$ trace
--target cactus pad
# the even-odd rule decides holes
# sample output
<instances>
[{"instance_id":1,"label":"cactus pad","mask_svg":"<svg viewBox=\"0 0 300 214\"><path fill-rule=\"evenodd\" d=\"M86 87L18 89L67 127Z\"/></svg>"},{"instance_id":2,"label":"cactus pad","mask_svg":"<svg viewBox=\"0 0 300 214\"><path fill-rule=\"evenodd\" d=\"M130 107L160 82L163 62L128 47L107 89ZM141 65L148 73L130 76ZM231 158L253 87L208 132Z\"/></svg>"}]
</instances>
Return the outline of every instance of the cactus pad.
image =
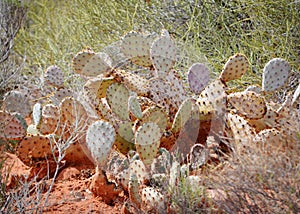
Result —
<instances>
[{"instance_id":1,"label":"cactus pad","mask_svg":"<svg viewBox=\"0 0 300 214\"><path fill-rule=\"evenodd\" d=\"M37 127L38 127L41 121L42 117L42 105L40 103L36 103L33 107L32 118L33 116L33 124Z\"/></svg>"},{"instance_id":2,"label":"cactus pad","mask_svg":"<svg viewBox=\"0 0 300 214\"><path fill-rule=\"evenodd\" d=\"M150 50L150 54L152 61L157 73L157 76L161 78L165 78L165 77L175 63L176 59L176 47L173 41L169 37L165 36L158 38L153 42Z\"/></svg>"},{"instance_id":3,"label":"cactus pad","mask_svg":"<svg viewBox=\"0 0 300 214\"><path fill-rule=\"evenodd\" d=\"M229 59L225 64L219 78L223 81L221 82L226 82L240 78L240 77L246 73L249 68L249 62L247 58L247 57L242 54L238 53L231 57Z\"/></svg>"},{"instance_id":4,"label":"cactus pad","mask_svg":"<svg viewBox=\"0 0 300 214\"><path fill-rule=\"evenodd\" d=\"M48 158L53 156L52 150L49 137L45 135L40 135L35 136L26 136L20 143L17 149L17 152L20 159L25 163L29 163L33 159L45 159L47 156Z\"/></svg>"},{"instance_id":5,"label":"cactus pad","mask_svg":"<svg viewBox=\"0 0 300 214\"><path fill-rule=\"evenodd\" d=\"M274 148L278 148L283 141L283 136L282 136L280 131L274 128L270 129L266 129L259 132L255 137L253 141L257 143L266 145L267 147L270 146Z\"/></svg>"},{"instance_id":6,"label":"cactus pad","mask_svg":"<svg viewBox=\"0 0 300 214\"><path fill-rule=\"evenodd\" d=\"M154 123L148 122L150 123L145 123L140 127L138 129L136 133L135 134L135 141L136 149L139 154L141 159L145 164L146 165L150 165L155 157L156 157L159 147L160 143L161 131L158 125Z\"/></svg>"},{"instance_id":7,"label":"cactus pad","mask_svg":"<svg viewBox=\"0 0 300 214\"><path fill-rule=\"evenodd\" d=\"M69 97L65 98L64 98L60 105L61 113L61 120L62 124L65 124L66 123L74 128L79 129L78 131L86 126L87 118L88 117L84 107L83 107L81 103L73 98Z\"/></svg>"},{"instance_id":8,"label":"cactus pad","mask_svg":"<svg viewBox=\"0 0 300 214\"><path fill-rule=\"evenodd\" d=\"M105 74L109 72L111 70L112 62L111 58L105 53L100 52L91 56L86 64L82 69L81 74L85 76L93 77L97 76L101 74Z\"/></svg>"},{"instance_id":9,"label":"cactus pad","mask_svg":"<svg viewBox=\"0 0 300 214\"><path fill-rule=\"evenodd\" d=\"M54 92L50 97L51 102L56 105L60 105L59 104L64 98L73 96L74 94L72 90L68 88L60 88Z\"/></svg>"},{"instance_id":10,"label":"cactus pad","mask_svg":"<svg viewBox=\"0 0 300 214\"><path fill-rule=\"evenodd\" d=\"M121 50L126 57L130 59L132 63L145 67L149 67L153 64L152 63L150 59L150 52L149 50L154 38L153 35L149 34L148 35L133 31L132 31L128 33L122 38L121 45Z\"/></svg>"},{"instance_id":11,"label":"cactus pad","mask_svg":"<svg viewBox=\"0 0 300 214\"><path fill-rule=\"evenodd\" d=\"M44 84L50 85L60 88L58 87L62 87L64 83L64 79L62 70L59 67L55 66L51 66L47 68L44 74Z\"/></svg>"},{"instance_id":12,"label":"cactus pad","mask_svg":"<svg viewBox=\"0 0 300 214\"><path fill-rule=\"evenodd\" d=\"M129 197L130 201L135 204L138 208L140 208L141 202L141 197L139 193L139 186L138 179L135 173L131 173L128 185L128 189Z\"/></svg>"},{"instance_id":13,"label":"cactus pad","mask_svg":"<svg viewBox=\"0 0 300 214\"><path fill-rule=\"evenodd\" d=\"M92 157L94 161L98 166L102 166L106 163L108 155L109 155L113 144L115 140L116 133L114 127L109 123L105 121L100 120L91 124L88 128L86 136L86 140L87 146L90 151Z\"/></svg>"},{"instance_id":14,"label":"cactus pad","mask_svg":"<svg viewBox=\"0 0 300 214\"><path fill-rule=\"evenodd\" d=\"M13 90L8 92L4 95L3 105L3 109L6 111L13 113L15 112L21 114L21 116L25 118L26 117L30 114L32 110L29 102L27 94L21 93L23 92Z\"/></svg>"},{"instance_id":15,"label":"cactus pad","mask_svg":"<svg viewBox=\"0 0 300 214\"><path fill-rule=\"evenodd\" d=\"M142 120L140 121L140 125L141 125L148 122L152 122L156 124L160 129L162 133L167 127L168 125L168 118L167 114L165 110L159 107L155 106L152 107L149 107L149 108L143 111Z\"/></svg>"},{"instance_id":16,"label":"cactus pad","mask_svg":"<svg viewBox=\"0 0 300 214\"><path fill-rule=\"evenodd\" d=\"M84 68L91 58L96 54L92 49L88 48L86 49L81 51L77 53L74 57L72 61L73 68L75 73L82 74Z\"/></svg>"},{"instance_id":17,"label":"cactus pad","mask_svg":"<svg viewBox=\"0 0 300 214\"><path fill-rule=\"evenodd\" d=\"M201 63L195 63L189 68L188 73L188 80L189 86L192 92L196 94L199 94L204 88L208 83L210 79L210 75L207 66Z\"/></svg>"},{"instance_id":18,"label":"cactus pad","mask_svg":"<svg viewBox=\"0 0 300 214\"><path fill-rule=\"evenodd\" d=\"M250 119L258 119L263 117L267 110L266 104L265 101L262 96L252 91L243 91L245 92L241 92L231 93L228 97L228 102L236 109L237 109L238 113Z\"/></svg>"},{"instance_id":19,"label":"cactus pad","mask_svg":"<svg viewBox=\"0 0 300 214\"><path fill-rule=\"evenodd\" d=\"M283 86L287 80L291 71L291 68L289 64L286 60L279 58L275 58L271 60L265 65L265 66L263 70L262 85L262 90L268 92L273 91Z\"/></svg>"},{"instance_id":20,"label":"cactus pad","mask_svg":"<svg viewBox=\"0 0 300 214\"><path fill-rule=\"evenodd\" d=\"M148 92L148 87L147 89L148 83L149 81L146 79L136 74L134 74L127 72L123 70L114 70L112 73L112 74L117 81L124 84L127 88L137 93L138 95L143 96L147 96Z\"/></svg>"},{"instance_id":21,"label":"cactus pad","mask_svg":"<svg viewBox=\"0 0 300 214\"><path fill-rule=\"evenodd\" d=\"M122 120L129 120L129 113L128 104L128 100L130 96L129 90L122 84L120 83L115 83L111 85L110 85L108 89L107 90L107 101L112 111Z\"/></svg>"},{"instance_id":22,"label":"cactus pad","mask_svg":"<svg viewBox=\"0 0 300 214\"><path fill-rule=\"evenodd\" d=\"M46 104L42 109L42 119L40 127L40 132L43 134L47 134L54 133L58 126L60 118L60 108L52 104Z\"/></svg>"},{"instance_id":23,"label":"cactus pad","mask_svg":"<svg viewBox=\"0 0 300 214\"><path fill-rule=\"evenodd\" d=\"M23 138L26 135L26 131L20 121L13 115L8 112L0 111L0 140L19 140Z\"/></svg>"},{"instance_id":24,"label":"cactus pad","mask_svg":"<svg viewBox=\"0 0 300 214\"><path fill-rule=\"evenodd\" d=\"M174 133L178 132L181 129L191 116L192 111L193 107L193 99L188 99L184 101L179 108L177 114L176 112L175 118L172 125L171 131Z\"/></svg>"},{"instance_id":25,"label":"cactus pad","mask_svg":"<svg viewBox=\"0 0 300 214\"><path fill-rule=\"evenodd\" d=\"M128 107L130 111L136 118L141 119L142 119L142 112L141 107L138 100L136 96L130 96L128 100Z\"/></svg>"},{"instance_id":26,"label":"cactus pad","mask_svg":"<svg viewBox=\"0 0 300 214\"><path fill-rule=\"evenodd\" d=\"M248 122L242 117L236 114L234 114L228 113L228 117L229 125L233 135L233 141L236 143L237 147L237 151L238 151L242 148L252 143L255 136L255 132L254 128L250 126Z\"/></svg>"},{"instance_id":27,"label":"cactus pad","mask_svg":"<svg viewBox=\"0 0 300 214\"><path fill-rule=\"evenodd\" d=\"M152 187L146 187L142 189L141 194L142 203L141 208L144 212L151 213L162 213L166 212L165 201L165 199L163 195L156 189Z\"/></svg>"},{"instance_id":28,"label":"cactus pad","mask_svg":"<svg viewBox=\"0 0 300 214\"><path fill-rule=\"evenodd\" d=\"M225 112L226 108L226 100L227 96L225 92L225 88L223 83L219 80L216 80L205 87L205 88L201 93L197 101L198 105L200 106L201 112L206 109L208 110L208 112L212 110L213 111L218 114L222 114Z\"/></svg>"},{"instance_id":29,"label":"cactus pad","mask_svg":"<svg viewBox=\"0 0 300 214\"><path fill-rule=\"evenodd\" d=\"M130 163L130 169L129 167L130 173L130 175L135 174L138 180L139 185L140 184L144 184L149 177L148 171L147 170L143 162L144 161L139 160L135 160Z\"/></svg>"}]
</instances>

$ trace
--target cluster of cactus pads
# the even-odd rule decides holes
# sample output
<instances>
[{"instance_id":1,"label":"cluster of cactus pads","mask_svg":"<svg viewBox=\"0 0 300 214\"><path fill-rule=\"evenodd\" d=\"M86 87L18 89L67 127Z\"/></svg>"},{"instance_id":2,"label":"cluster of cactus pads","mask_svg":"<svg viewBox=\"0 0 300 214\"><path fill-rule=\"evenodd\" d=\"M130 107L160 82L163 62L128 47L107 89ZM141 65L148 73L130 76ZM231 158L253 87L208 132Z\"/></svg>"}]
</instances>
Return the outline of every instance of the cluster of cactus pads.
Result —
<instances>
[{"instance_id":1,"label":"cluster of cactus pads","mask_svg":"<svg viewBox=\"0 0 300 214\"><path fill-rule=\"evenodd\" d=\"M222 154L232 152L242 153L247 152L247 145L254 144L263 148L284 149L292 146L297 140L297 134L300 130L299 104L300 84L294 92L287 95L284 103L276 104L270 100L271 95L287 84L292 72L287 60L279 58L272 59L264 67L261 86L250 86L244 91L229 93L228 82L242 77L249 69L249 60L242 54L236 54L228 59L218 79L211 80L209 68L205 64L195 63L187 71L187 81L183 81L174 68L177 56L175 43L166 30L159 35L142 33L133 31L125 35L120 41L120 53L136 70L114 66L115 62L109 55L103 52L96 53L90 48L80 51L73 59L73 71L87 79L79 95L64 87L63 72L56 66L48 67L43 77L44 91L48 91L47 101L33 103L29 95L21 91L12 91L6 94L3 109L0 113L0 140L19 140L17 151L21 160L27 163L51 157L58 150L57 146L67 144L65 160L72 164L93 162L97 167L94 185L115 185L129 193L130 204L125 207L130 212L135 209L141 209L146 212L166 209L167 200L162 193L167 186L175 186L177 177L185 171L182 165L191 170L196 170L208 163L217 163L222 161ZM95 191L108 201L113 200L121 191L109 192ZM27 118L31 113L33 122L28 127L23 118ZM175 154L179 154L180 158L176 158Z\"/></svg>"}]
</instances>

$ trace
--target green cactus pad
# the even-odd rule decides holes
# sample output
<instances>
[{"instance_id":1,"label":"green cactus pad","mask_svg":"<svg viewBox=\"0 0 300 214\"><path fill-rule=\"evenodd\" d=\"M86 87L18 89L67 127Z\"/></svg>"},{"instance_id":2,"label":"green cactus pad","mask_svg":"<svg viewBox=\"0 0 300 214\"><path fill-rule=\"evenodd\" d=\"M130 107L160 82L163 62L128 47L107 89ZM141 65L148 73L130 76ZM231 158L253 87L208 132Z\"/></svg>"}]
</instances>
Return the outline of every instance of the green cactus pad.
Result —
<instances>
[{"instance_id":1,"label":"green cactus pad","mask_svg":"<svg viewBox=\"0 0 300 214\"><path fill-rule=\"evenodd\" d=\"M208 83L210 79L210 75L207 66L201 63L194 63L188 70L188 79L189 87L192 92L196 94L199 94L204 88Z\"/></svg>"},{"instance_id":2,"label":"green cactus pad","mask_svg":"<svg viewBox=\"0 0 300 214\"><path fill-rule=\"evenodd\" d=\"M95 77L88 80L83 87L84 94L88 97L88 102L95 108L98 106L101 101L100 100L101 98L105 98L107 89L110 85L116 82L116 80L112 77L107 77L97 76L99 77Z\"/></svg>"},{"instance_id":3,"label":"green cactus pad","mask_svg":"<svg viewBox=\"0 0 300 214\"><path fill-rule=\"evenodd\" d=\"M120 83L113 83L112 86L111 84L107 90L106 96L107 100L107 101L112 111L122 120L129 120L129 113L128 104L128 100L130 96L129 90L122 84Z\"/></svg>"},{"instance_id":4,"label":"green cactus pad","mask_svg":"<svg viewBox=\"0 0 300 214\"><path fill-rule=\"evenodd\" d=\"M111 150L113 144L115 140L116 135L114 127L109 123L105 121L101 120L100 120L91 124L88 128L86 135L86 140L87 146L90 151L93 160L94 160L95 164L99 166L103 166L106 162Z\"/></svg>"},{"instance_id":5,"label":"green cactus pad","mask_svg":"<svg viewBox=\"0 0 300 214\"><path fill-rule=\"evenodd\" d=\"M147 108L149 109L144 110L142 116L142 120L138 123L141 125L145 123L152 122L156 124L160 128L161 132L164 132L168 125L168 116L166 111L162 108L155 106L151 107Z\"/></svg>"},{"instance_id":6,"label":"green cactus pad","mask_svg":"<svg viewBox=\"0 0 300 214\"><path fill-rule=\"evenodd\" d=\"M231 57L229 59L225 64L219 78L224 82L226 82L237 79L244 75L247 71L249 68L249 62L246 56L242 54L238 53Z\"/></svg>"},{"instance_id":7,"label":"green cactus pad","mask_svg":"<svg viewBox=\"0 0 300 214\"><path fill-rule=\"evenodd\" d=\"M289 75L291 71L291 68L289 64L286 60L279 58L275 58L271 60L265 65L265 66L263 70L262 83L262 90L268 92L274 91L274 90L278 89L284 85L288 79Z\"/></svg>"},{"instance_id":8,"label":"green cactus pad","mask_svg":"<svg viewBox=\"0 0 300 214\"><path fill-rule=\"evenodd\" d=\"M74 57L72 61L73 68L75 73L82 74L84 68L91 58L96 54L92 49L88 48L77 53Z\"/></svg>"},{"instance_id":9,"label":"green cactus pad","mask_svg":"<svg viewBox=\"0 0 300 214\"><path fill-rule=\"evenodd\" d=\"M174 65L176 60L176 47L174 42L169 37L165 36L158 38L152 43L152 45L150 51L150 56L157 73L157 77L164 78L165 78L167 74Z\"/></svg>"},{"instance_id":10,"label":"green cactus pad","mask_svg":"<svg viewBox=\"0 0 300 214\"><path fill-rule=\"evenodd\" d=\"M40 103L36 103L33 107L32 118L33 116L33 124L37 127L39 126L42 119L42 108L43 108L41 104Z\"/></svg>"},{"instance_id":11,"label":"green cactus pad","mask_svg":"<svg viewBox=\"0 0 300 214\"><path fill-rule=\"evenodd\" d=\"M8 112L0 111L0 140L20 140L26 135L26 131L20 121L15 116Z\"/></svg>"},{"instance_id":12,"label":"green cactus pad","mask_svg":"<svg viewBox=\"0 0 300 214\"><path fill-rule=\"evenodd\" d=\"M112 74L117 81L124 84L126 87L132 91L136 92L138 95L143 96L147 96L148 92L148 85L149 81L146 79L138 75L127 72L123 70L114 70L112 73Z\"/></svg>"},{"instance_id":13,"label":"green cactus pad","mask_svg":"<svg viewBox=\"0 0 300 214\"><path fill-rule=\"evenodd\" d=\"M145 67L149 67L153 65L152 64L150 57L150 47L155 37L151 34L143 34L138 32L132 31L128 33L122 38L121 45L121 50L124 55L131 60L132 63Z\"/></svg>"},{"instance_id":14,"label":"green cactus pad","mask_svg":"<svg viewBox=\"0 0 300 214\"><path fill-rule=\"evenodd\" d=\"M58 126L60 118L60 108L52 104L46 104L42 109L42 119L40 127L40 132L45 135L46 134L54 133Z\"/></svg>"},{"instance_id":15,"label":"green cactus pad","mask_svg":"<svg viewBox=\"0 0 300 214\"><path fill-rule=\"evenodd\" d=\"M136 149L139 154L141 159L145 164L146 165L150 165L157 154L159 148L161 135L161 131L158 125L154 123L150 122L149 123L145 123L140 127L138 129L136 133L135 134L135 141Z\"/></svg>"},{"instance_id":16,"label":"green cactus pad","mask_svg":"<svg viewBox=\"0 0 300 214\"><path fill-rule=\"evenodd\" d=\"M241 92L231 93L228 97L228 101L238 112L240 114L250 119L257 119L262 118L265 114L267 110L267 107L264 98L260 95L252 91L243 91L245 92Z\"/></svg>"},{"instance_id":17,"label":"green cactus pad","mask_svg":"<svg viewBox=\"0 0 300 214\"><path fill-rule=\"evenodd\" d=\"M197 100L198 105L199 105L201 110L200 113L202 113L202 110L206 108L209 113L211 111L216 113L217 114L222 114L225 112L226 108L226 100L227 96L225 92L225 87L223 83L219 80L217 80L204 87L206 88L202 91Z\"/></svg>"},{"instance_id":18,"label":"green cactus pad","mask_svg":"<svg viewBox=\"0 0 300 214\"><path fill-rule=\"evenodd\" d=\"M184 125L191 116L192 111L193 107L193 99L189 98L184 101L179 108L175 116L175 118L173 122L171 130L173 133L177 133Z\"/></svg>"},{"instance_id":19,"label":"green cactus pad","mask_svg":"<svg viewBox=\"0 0 300 214\"><path fill-rule=\"evenodd\" d=\"M18 156L23 162L27 164L28 162L29 164L32 159L42 159L49 158L53 157L53 155L49 137L46 135L39 135L35 136L27 136L20 142L18 147L17 150Z\"/></svg>"},{"instance_id":20,"label":"green cactus pad","mask_svg":"<svg viewBox=\"0 0 300 214\"><path fill-rule=\"evenodd\" d=\"M133 127L133 126L132 122L128 121L124 121L126 122L121 122L119 125L118 134L124 139L129 142L134 142L134 135L132 127Z\"/></svg>"},{"instance_id":21,"label":"green cactus pad","mask_svg":"<svg viewBox=\"0 0 300 214\"><path fill-rule=\"evenodd\" d=\"M80 73L81 74L85 76L92 77L98 76L98 75L102 74L106 74L111 70L112 66L112 62L111 58L105 53L99 52L97 53L94 54L94 55L90 57L88 61L82 69Z\"/></svg>"},{"instance_id":22,"label":"green cactus pad","mask_svg":"<svg viewBox=\"0 0 300 214\"><path fill-rule=\"evenodd\" d=\"M64 83L64 79L62 70L58 67L53 65L47 68L44 74L44 84L53 86L58 87L58 88L63 87Z\"/></svg>"},{"instance_id":23,"label":"green cactus pad","mask_svg":"<svg viewBox=\"0 0 300 214\"><path fill-rule=\"evenodd\" d=\"M7 92L4 96L3 105L3 109L6 111L13 113L15 112L21 114L21 116L25 118L29 116L29 115L32 111L28 98L28 95L23 93L19 91L14 90Z\"/></svg>"},{"instance_id":24,"label":"green cactus pad","mask_svg":"<svg viewBox=\"0 0 300 214\"><path fill-rule=\"evenodd\" d=\"M135 144L133 142L129 141L128 141L123 138L118 134L117 133L116 138L114 145L116 150L125 155L127 155L127 153L131 150L135 150Z\"/></svg>"},{"instance_id":25,"label":"green cactus pad","mask_svg":"<svg viewBox=\"0 0 300 214\"><path fill-rule=\"evenodd\" d=\"M159 192L159 190L152 187L146 187L142 189L141 194L141 199L142 201L141 208L144 212L149 213L162 213L166 212L166 208L165 199L163 194Z\"/></svg>"},{"instance_id":26,"label":"green cactus pad","mask_svg":"<svg viewBox=\"0 0 300 214\"><path fill-rule=\"evenodd\" d=\"M142 119L142 112L141 107L136 96L130 96L128 100L128 107L130 111L136 118L141 119Z\"/></svg>"},{"instance_id":27,"label":"green cactus pad","mask_svg":"<svg viewBox=\"0 0 300 214\"><path fill-rule=\"evenodd\" d=\"M139 187L138 178L136 174L135 173L131 173L128 185L128 189L129 197L130 201L136 205L139 209L141 204L142 203L140 194L139 193Z\"/></svg>"}]
</instances>

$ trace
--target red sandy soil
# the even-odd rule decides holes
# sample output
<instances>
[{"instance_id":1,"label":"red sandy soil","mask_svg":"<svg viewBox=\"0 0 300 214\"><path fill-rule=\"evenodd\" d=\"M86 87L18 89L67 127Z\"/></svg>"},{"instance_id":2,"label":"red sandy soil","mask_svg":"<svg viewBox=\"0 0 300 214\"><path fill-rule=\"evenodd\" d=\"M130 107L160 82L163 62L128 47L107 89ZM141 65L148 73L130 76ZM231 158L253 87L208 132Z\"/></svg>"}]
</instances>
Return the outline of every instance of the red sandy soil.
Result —
<instances>
[{"instance_id":1,"label":"red sandy soil","mask_svg":"<svg viewBox=\"0 0 300 214\"><path fill-rule=\"evenodd\" d=\"M94 172L93 166L88 166L91 168L85 167L67 167L61 170L54 184L48 199L47 207L45 207L43 213L70 213L74 214L91 213L122 213L121 210L125 196L118 198L112 206L105 204L101 198L93 196L88 187L91 182L91 177ZM4 155L6 159L2 173L6 174L7 170L10 169L9 178L7 185L7 188L11 191L15 188L19 179L24 179L24 177L31 178L36 171L33 167L26 166L15 154L5 153ZM45 181L45 188L42 192L42 204L48 189L53 179L50 179Z\"/></svg>"}]
</instances>

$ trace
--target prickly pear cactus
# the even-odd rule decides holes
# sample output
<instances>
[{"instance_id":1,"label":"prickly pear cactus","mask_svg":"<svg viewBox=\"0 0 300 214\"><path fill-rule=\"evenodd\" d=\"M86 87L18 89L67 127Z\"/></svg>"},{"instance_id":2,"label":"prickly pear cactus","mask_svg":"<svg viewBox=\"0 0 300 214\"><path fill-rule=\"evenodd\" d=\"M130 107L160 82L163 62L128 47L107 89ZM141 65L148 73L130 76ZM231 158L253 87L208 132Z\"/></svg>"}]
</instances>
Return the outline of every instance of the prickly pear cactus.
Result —
<instances>
[{"instance_id":1,"label":"prickly pear cactus","mask_svg":"<svg viewBox=\"0 0 300 214\"><path fill-rule=\"evenodd\" d=\"M39 129L41 133L45 135L46 134L54 133L57 128L58 128L60 117L60 111L59 107L52 104L46 104L42 109L42 120Z\"/></svg>"},{"instance_id":2,"label":"prickly pear cactus","mask_svg":"<svg viewBox=\"0 0 300 214\"><path fill-rule=\"evenodd\" d=\"M188 70L188 75L187 73L188 79L189 87L192 92L196 94L199 94L204 88L208 83L210 79L210 75L207 66L201 63L194 63Z\"/></svg>"},{"instance_id":3,"label":"prickly pear cactus","mask_svg":"<svg viewBox=\"0 0 300 214\"><path fill-rule=\"evenodd\" d=\"M149 213L151 212L158 213L162 213L166 212L166 208L165 199L163 195L163 194L160 193L159 190L152 187L146 187L142 189L141 194L141 201L142 199L141 209L145 212Z\"/></svg>"},{"instance_id":4,"label":"prickly pear cactus","mask_svg":"<svg viewBox=\"0 0 300 214\"><path fill-rule=\"evenodd\" d=\"M53 104L58 106L63 99L67 97L72 97L74 96L74 92L71 89L65 88L62 87L55 91L50 95L49 99L51 102Z\"/></svg>"},{"instance_id":5,"label":"prickly pear cactus","mask_svg":"<svg viewBox=\"0 0 300 214\"><path fill-rule=\"evenodd\" d=\"M142 110L138 100L136 96L130 96L128 100L128 107L130 112L138 119L142 119Z\"/></svg>"},{"instance_id":6,"label":"prickly pear cactus","mask_svg":"<svg viewBox=\"0 0 300 214\"><path fill-rule=\"evenodd\" d=\"M144 67L148 67L152 66L152 63L150 57L150 47L155 37L156 37L155 34L144 34L134 31L132 31L128 33L122 38L121 45L121 50L124 55L133 63Z\"/></svg>"},{"instance_id":7,"label":"prickly pear cactus","mask_svg":"<svg viewBox=\"0 0 300 214\"><path fill-rule=\"evenodd\" d=\"M112 65L112 61L110 57L105 53L101 52L98 52L91 57L83 68L82 70L82 74L86 76L93 77L103 74L106 75L111 69Z\"/></svg>"},{"instance_id":8,"label":"prickly pear cactus","mask_svg":"<svg viewBox=\"0 0 300 214\"><path fill-rule=\"evenodd\" d=\"M4 96L3 105L3 109L6 111L13 113L17 113L21 114L21 116L25 118L29 116L29 115L32 111L28 98L27 94L25 94L19 91L14 90L7 92Z\"/></svg>"},{"instance_id":9,"label":"prickly pear cactus","mask_svg":"<svg viewBox=\"0 0 300 214\"><path fill-rule=\"evenodd\" d=\"M129 181L128 188L129 198L131 202L135 204L139 209L142 202L141 197L139 193L139 185L138 178L135 173L131 173Z\"/></svg>"},{"instance_id":10,"label":"prickly pear cactus","mask_svg":"<svg viewBox=\"0 0 300 214\"><path fill-rule=\"evenodd\" d=\"M119 152L126 155L130 150L134 150L135 149L134 138L134 133L132 127L133 126L132 122L128 121L123 122L119 123L119 127L117 130L117 134L116 139L114 144Z\"/></svg>"},{"instance_id":11,"label":"prickly pear cactus","mask_svg":"<svg viewBox=\"0 0 300 214\"><path fill-rule=\"evenodd\" d=\"M100 120L91 124L88 128L86 136L86 142L87 146L96 165L101 166L103 166L106 162L109 154L110 154L112 146L115 140L116 135L114 127L109 123L105 121L101 120Z\"/></svg>"},{"instance_id":12,"label":"prickly pear cactus","mask_svg":"<svg viewBox=\"0 0 300 214\"><path fill-rule=\"evenodd\" d=\"M160 129L162 133L167 127L168 125L168 116L165 110L162 108L156 106L152 106L144 110L142 116L142 120L139 120L138 123L139 125L143 125L145 123L151 122L157 124Z\"/></svg>"},{"instance_id":13,"label":"prickly pear cactus","mask_svg":"<svg viewBox=\"0 0 300 214\"><path fill-rule=\"evenodd\" d=\"M235 143L237 151L237 152L241 152L246 151L243 149L252 143L255 136L255 132L254 128L250 126L248 122L242 117L236 114L234 114L228 113L228 124L232 132L233 136L233 143Z\"/></svg>"},{"instance_id":14,"label":"prickly pear cactus","mask_svg":"<svg viewBox=\"0 0 300 214\"><path fill-rule=\"evenodd\" d=\"M246 56L240 53L239 53L229 58L229 59L225 64L219 78L222 82L226 82L237 79L244 75L247 71L249 68L249 62Z\"/></svg>"},{"instance_id":15,"label":"prickly pear cactus","mask_svg":"<svg viewBox=\"0 0 300 214\"><path fill-rule=\"evenodd\" d=\"M19 120L12 114L8 112L0 111L0 140L21 140L26 134L26 130L25 128Z\"/></svg>"},{"instance_id":16,"label":"prickly pear cactus","mask_svg":"<svg viewBox=\"0 0 300 214\"><path fill-rule=\"evenodd\" d=\"M135 134L135 143L137 152L138 152L141 159L145 164L146 165L150 165L157 154L159 148L161 135L161 131L158 125L154 123L150 122L149 123L145 123L140 127L138 129L136 133Z\"/></svg>"},{"instance_id":17,"label":"prickly pear cactus","mask_svg":"<svg viewBox=\"0 0 300 214\"><path fill-rule=\"evenodd\" d=\"M250 119L257 119L262 118L265 114L267 110L267 107L264 98L260 95L252 91L243 91L245 92L240 92L232 93L226 98L228 98L228 102L238 111L238 113Z\"/></svg>"},{"instance_id":18,"label":"prickly pear cactus","mask_svg":"<svg viewBox=\"0 0 300 214\"><path fill-rule=\"evenodd\" d=\"M91 48L87 48L77 53L74 57L72 61L72 65L75 73L81 74L84 75L84 68L91 58L96 54Z\"/></svg>"},{"instance_id":19,"label":"prickly pear cactus","mask_svg":"<svg viewBox=\"0 0 300 214\"><path fill-rule=\"evenodd\" d=\"M225 87L223 83L219 80L217 80L204 87L206 88L202 91L197 100L197 104L198 104L200 109L200 113L205 115L209 112L214 113L218 115L223 115L226 109L226 102L227 96L225 92Z\"/></svg>"},{"instance_id":20,"label":"prickly pear cactus","mask_svg":"<svg viewBox=\"0 0 300 214\"><path fill-rule=\"evenodd\" d=\"M145 78L144 78L139 75L127 72L123 70L121 70L115 69L112 73L113 77L119 82L124 84L126 87L132 91L136 92L139 96L147 96L148 94L149 89L148 88L149 81Z\"/></svg>"},{"instance_id":21,"label":"prickly pear cactus","mask_svg":"<svg viewBox=\"0 0 300 214\"><path fill-rule=\"evenodd\" d=\"M120 83L114 83L108 87L106 95L107 101L112 111L122 120L129 120L129 113L128 104L128 100L130 96L129 90L122 84Z\"/></svg>"},{"instance_id":22,"label":"prickly pear cactus","mask_svg":"<svg viewBox=\"0 0 300 214\"><path fill-rule=\"evenodd\" d=\"M260 144L260 147L261 145L263 149L272 148L278 149L283 145L281 145L284 140L283 141L283 136L281 132L278 130L274 128L270 129L265 129L261 131L257 134L256 135L253 141L256 143Z\"/></svg>"},{"instance_id":23,"label":"prickly pear cactus","mask_svg":"<svg viewBox=\"0 0 300 214\"><path fill-rule=\"evenodd\" d=\"M145 184L149 178L149 174L147 169L143 162L144 161L138 160L133 160L130 164L130 169L129 167L130 172L130 175L135 174L137 178L138 182L138 184Z\"/></svg>"},{"instance_id":24,"label":"prickly pear cactus","mask_svg":"<svg viewBox=\"0 0 300 214\"><path fill-rule=\"evenodd\" d=\"M47 68L44 74L44 84L49 85L60 88L61 87L63 87L64 83L64 79L62 70L58 67L53 65Z\"/></svg>"},{"instance_id":25,"label":"prickly pear cactus","mask_svg":"<svg viewBox=\"0 0 300 214\"><path fill-rule=\"evenodd\" d=\"M32 117L33 119L33 123L37 128L40 124L42 119L42 108L43 108L41 104L40 103L36 103L33 107Z\"/></svg>"},{"instance_id":26,"label":"prickly pear cactus","mask_svg":"<svg viewBox=\"0 0 300 214\"><path fill-rule=\"evenodd\" d=\"M42 159L49 158L51 159L55 153L55 151L52 151L52 146L51 148L49 136L45 135L38 135L36 136L27 136L22 140L18 146L17 150L18 156L24 163L28 163L29 164L32 160L37 159Z\"/></svg>"},{"instance_id":27,"label":"prickly pear cactus","mask_svg":"<svg viewBox=\"0 0 300 214\"><path fill-rule=\"evenodd\" d=\"M263 70L262 83L262 90L266 92L270 92L280 88L281 87L285 84L288 78L291 71L291 68L289 64L286 60L279 58L275 58L271 60L265 65L265 66Z\"/></svg>"},{"instance_id":28,"label":"prickly pear cactus","mask_svg":"<svg viewBox=\"0 0 300 214\"><path fill-rule=\"evenodd\" d=\"M191 116L194 102L191 98L184 101L179 108L178 112L176 113L175 118L172 125L171 131L174 133L176 133L181 129Z\"/></svg>"},{"instance_id":29,"label":"prickly pear cactus","mask_svg":"<svg viewBox=\"0 0 300 214\"><path fill-rule=\"evenodd\" d=\"M175 44L171 39L170 37L166 36L162 36L158 38L152 43L152 45L150 51L150 53L151 59L156 70L157 74L158 77L165 78L165 77L170 70L174 65L176 60L176 48Z\"/></svg>"}]
</instances>

